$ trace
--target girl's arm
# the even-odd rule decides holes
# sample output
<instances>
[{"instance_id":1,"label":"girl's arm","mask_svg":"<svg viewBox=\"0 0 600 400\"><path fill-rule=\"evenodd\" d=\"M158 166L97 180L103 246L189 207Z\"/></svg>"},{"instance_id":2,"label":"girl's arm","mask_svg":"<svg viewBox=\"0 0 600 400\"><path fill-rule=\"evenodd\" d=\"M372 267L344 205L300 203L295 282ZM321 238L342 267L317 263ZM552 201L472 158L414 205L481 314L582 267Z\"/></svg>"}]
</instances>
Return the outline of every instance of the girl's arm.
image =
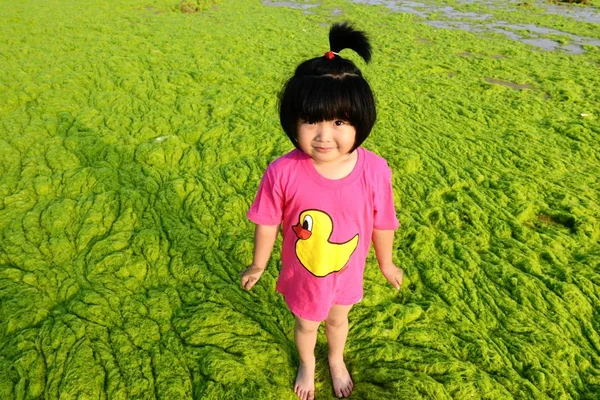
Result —
<instances>
[{"instance_id":1,"label":"girl's arm","mask_svg":"<svg viewBox=\"0 0 600 400\"><path fill-rule=\"evenodd\" d=\"M382 230L374 229L372 239L374 246L376 255L381 272L392 286L399 290L402 283L403 277L402 270L395 266L392 260L392 255L394 235L395 230Z\"/></svg>"},{"instance_id":2,"label":"girl's arm","mask_svg":"<svg viewBox=\"0 0 600 400\"><path fill-rule=\"evenodd\" d=\"M259 225L257 224L255 229L254 248L254 252L252 265L264 270L266 267L278 233L279 225Z\"/></svg>"},{"instance_id":3,"label":"girl's arm","mask_svg":"<svg viewBox=\"0 0 600 400\"><path fill-rule=\"evenodd\" d=\"M242 272L241 279L241 284L243 289L250 290L260 278L266 267L276 239L279 228L279 225L259 225L257 224L255 229L253 263Z\"/></svg>"}]
</instances>

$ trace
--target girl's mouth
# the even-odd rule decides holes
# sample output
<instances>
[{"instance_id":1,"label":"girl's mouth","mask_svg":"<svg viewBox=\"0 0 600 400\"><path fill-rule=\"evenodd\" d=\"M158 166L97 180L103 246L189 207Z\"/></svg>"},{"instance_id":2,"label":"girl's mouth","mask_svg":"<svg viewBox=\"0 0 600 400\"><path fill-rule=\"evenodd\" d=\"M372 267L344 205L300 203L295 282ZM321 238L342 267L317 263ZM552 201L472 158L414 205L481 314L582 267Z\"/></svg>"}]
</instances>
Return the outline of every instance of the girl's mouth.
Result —
<instances>
[{"instance_id":1,"label":"girl's mouth","mask_svg":"<svg viewBox=\"0 0 600 400\"><path fill-rule=\"evenodd\" d=\"M325 153L333 150L335 148L318 147L314 147L315 150L319 152Z\"/></svg>"}]
</instances>

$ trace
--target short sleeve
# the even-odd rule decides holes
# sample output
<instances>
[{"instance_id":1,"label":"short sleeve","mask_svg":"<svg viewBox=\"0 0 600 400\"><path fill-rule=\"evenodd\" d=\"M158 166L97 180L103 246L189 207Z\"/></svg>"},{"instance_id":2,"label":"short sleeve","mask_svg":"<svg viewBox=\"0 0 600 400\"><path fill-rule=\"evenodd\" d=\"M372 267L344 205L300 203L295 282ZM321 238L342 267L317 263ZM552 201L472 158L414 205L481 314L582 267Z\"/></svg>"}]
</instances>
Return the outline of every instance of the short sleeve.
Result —
<instances>
[{"instance_id":1,"label":"short sleeve","mask_svg":"<svg viewBox=\"0 0 600 400\"><path fill-rule=\"evenodd\" d=\"M247 218L256 224L263 225L276 225L280 224L283 218L284 199L282 194L281 185L274 173L272 166L269 166L263 176L254 201L247 214Z\"/></svg>"},{"instance_id":2,"label":"short sleeve","mask_svg":"<svg viewBox=\"0 0 600 400\"><path fill-rule=\"evenodd\" d=\"M391 169L386 165L382 168L381 173L377 174L379 178L375 187L374 202L374 228L380 230L395 230L400 226L395 211L391 177Z\"/></svg>"}]
</instances>

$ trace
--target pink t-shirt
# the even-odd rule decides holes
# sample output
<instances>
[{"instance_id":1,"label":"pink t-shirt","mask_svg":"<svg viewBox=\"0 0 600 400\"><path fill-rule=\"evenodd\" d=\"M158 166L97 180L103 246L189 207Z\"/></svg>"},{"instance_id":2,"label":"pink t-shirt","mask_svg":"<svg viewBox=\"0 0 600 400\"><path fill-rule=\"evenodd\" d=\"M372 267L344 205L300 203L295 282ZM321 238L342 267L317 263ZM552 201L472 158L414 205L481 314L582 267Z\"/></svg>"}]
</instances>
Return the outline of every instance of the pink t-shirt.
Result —
<instances>
[{"instance_id":1,"label":"pink t-shirt","mask_svg":"<svg viewBox=\"0 0 600 400\"><path fill-rule=\"evenodd\" d=\"M352 172L344 178L336 180L327 179L317 172L310 157L300 150L294 150L271 163L264 174L255 199L247 215L252 222L261 225L282 225L283 246L282 251L282 268L275 288L281 293L293 313L305 319L320 321L325 320L333 304L350 305L362 300L363 293L363 272L374 228L381 230L395 230L399 225L395 212L391 183L391 171L384 159L365 149L358 148L358 161Z\"/></svg>"}]
</instances>

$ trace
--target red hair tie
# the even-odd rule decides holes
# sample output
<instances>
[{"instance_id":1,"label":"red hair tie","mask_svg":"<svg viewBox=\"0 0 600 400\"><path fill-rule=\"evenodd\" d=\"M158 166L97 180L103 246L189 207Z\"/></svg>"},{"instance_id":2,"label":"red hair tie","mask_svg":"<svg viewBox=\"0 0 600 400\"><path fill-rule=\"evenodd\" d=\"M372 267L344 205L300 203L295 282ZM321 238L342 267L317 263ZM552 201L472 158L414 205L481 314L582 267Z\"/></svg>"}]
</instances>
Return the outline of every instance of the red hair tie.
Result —
<instances>
[{"instance_id":1,"label":"red hair tie","mask_svg":"<svg viewBox=\"0 0 600 400\"><path fill-rule=\"evenodd\" d=\"M329 52L324 53L324 56L329 59L331 60L332 59L336 56L334 55L339 55L339 54L332 51L327 51Z\"/></svg>"}]
</instances>

